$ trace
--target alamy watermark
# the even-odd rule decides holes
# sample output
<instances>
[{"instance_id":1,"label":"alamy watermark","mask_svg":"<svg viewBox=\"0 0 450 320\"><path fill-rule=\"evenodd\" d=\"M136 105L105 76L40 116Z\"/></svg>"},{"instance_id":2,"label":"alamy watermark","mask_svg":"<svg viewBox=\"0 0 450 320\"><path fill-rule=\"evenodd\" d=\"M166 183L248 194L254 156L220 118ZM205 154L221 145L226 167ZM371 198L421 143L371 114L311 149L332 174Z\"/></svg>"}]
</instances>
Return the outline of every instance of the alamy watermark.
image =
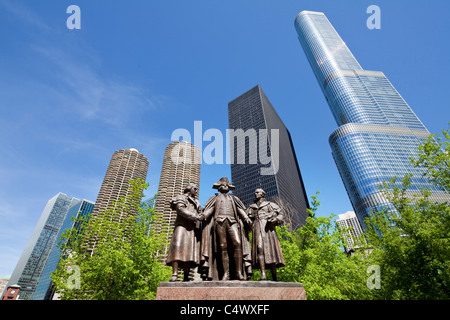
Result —
<instances>
[{"instance_id":1,"label":"alamy watermark","mask_svg":"<svg viewBox=\"0 0 450 320\"><path fill-rule=\"evenodd\" d=\"M381 10L379 6L375 5L371 5L367 8L366 13L372 15L367 18L366 24L367 28L371 30L376 29L381 29Z\"/></svg>"},{"instance_id":2,"label":"alamy watermark","mask_svg":"<svg viewBox=\"0 0 450 320\"><path fill-rule=\"evenodd\" d=\"M81 271L79 267L75 265L69 265L67 268L66 273L71 274L68 278L66 284L68 289L80 289L81 285Z\"/></svg>"},{"instance_id":3,"label":"alamy watermark","mask_svg":"<svg viewBox=\"0 0 450 320\"><path fill-rule=\"evenodd\" d=\"M381 271L379 266L377 265L370 265L367 269L367 273L371 274L368 278L366 284L368 289L372 290L375 289L381 289Z\"/></svg>"},{"instance_id":4,"label":"alamy watermark","mask_svg":"<svg viewBox=\"0 0 450 320\"><path fill-rule=\"evenodd\" d=\"M202 160L206 164L248 164L261 165L260 172L261 175L273 175L277 173L279 168L279 153L280 149L279 140L279 129L248 129L244 131L243 129L226 129L225 138L225 158L224 155L224 135L219 129L211 128L203 132L202 121L194 121L193 143L200 151L200 155L196 156L192 154L192 150L189 145L180 143L172 150L171 159L174 163L190 163L201 164ZM171 136L171 141L185 141L191 143L193 137L188 129L181 128L174 130ZM203 150L203 142L210 142Z\"/></svg>"},{"instance_id":5,"label":"alamy watermark","mask_svg":"<svg viewBox=\"0 0 450 320\"><path fill-rule=\"evenodd\" d=\"M71 14L68 18L67 17L66 24L67 28L71 30L76 29L81 29L81 10L79 6L75 5L71 5L67 8L66 13Z\"/></svg>"}]
</instances>

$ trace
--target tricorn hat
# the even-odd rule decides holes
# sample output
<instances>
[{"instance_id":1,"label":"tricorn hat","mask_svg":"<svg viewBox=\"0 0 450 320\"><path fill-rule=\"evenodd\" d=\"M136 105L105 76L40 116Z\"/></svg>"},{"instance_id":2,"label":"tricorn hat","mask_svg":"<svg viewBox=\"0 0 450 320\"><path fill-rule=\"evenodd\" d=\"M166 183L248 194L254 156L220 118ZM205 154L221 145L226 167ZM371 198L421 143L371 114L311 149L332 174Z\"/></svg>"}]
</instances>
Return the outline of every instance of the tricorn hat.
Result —
<instances>
[{"instance_id":1,"label":"tricorn hat","mask_svg":"<svg viewBox=\"0 0 450 320\"><path fill-rule=\"evenodd\" d=\"M229 178L223 177L213 185L213 189L219 189L220 186L224 184L227 184L230 190L234 190L235 189L235 185L234 187L229 181L228 179Z\"/></svg>"}]
</instances>

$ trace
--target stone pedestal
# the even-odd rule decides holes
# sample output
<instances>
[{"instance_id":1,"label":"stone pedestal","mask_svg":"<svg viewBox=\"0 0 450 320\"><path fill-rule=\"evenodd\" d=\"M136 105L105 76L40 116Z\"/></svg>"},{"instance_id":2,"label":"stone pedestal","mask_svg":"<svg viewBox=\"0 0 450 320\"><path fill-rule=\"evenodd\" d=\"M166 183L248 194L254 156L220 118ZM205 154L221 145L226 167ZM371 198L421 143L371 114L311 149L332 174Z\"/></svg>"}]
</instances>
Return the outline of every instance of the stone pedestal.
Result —
<instances>
[{"instance_id":1,"label":"stone pedestal","mask_svg":"<svg viewBox=\"0 0 450 320\"><path fill-rule=\"evenodd\" d=\"M192 282L161 282L158 288L156 296L156 300L306 300L306 293L301 283L264 281L194 281Z\"/></svg>"}]
</instances>

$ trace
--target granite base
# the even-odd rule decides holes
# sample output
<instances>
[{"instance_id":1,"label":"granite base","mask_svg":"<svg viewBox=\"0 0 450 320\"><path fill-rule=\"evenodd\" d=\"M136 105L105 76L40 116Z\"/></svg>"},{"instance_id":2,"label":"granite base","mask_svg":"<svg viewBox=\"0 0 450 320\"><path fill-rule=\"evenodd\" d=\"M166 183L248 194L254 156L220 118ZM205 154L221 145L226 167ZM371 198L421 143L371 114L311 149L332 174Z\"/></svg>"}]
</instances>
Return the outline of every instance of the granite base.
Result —
<instances>
[{"instance_id":1,"label":"granite base","mask_svg":"<svg viewBox=\"0 0 450 320\"><path fill-rule=\"evenodd\" d=\"M306 293L301 283L264 281L193 281L191 282L161 282L158 288L156 296L156 300L306 300Z\"/></svg>"}]
</instances>

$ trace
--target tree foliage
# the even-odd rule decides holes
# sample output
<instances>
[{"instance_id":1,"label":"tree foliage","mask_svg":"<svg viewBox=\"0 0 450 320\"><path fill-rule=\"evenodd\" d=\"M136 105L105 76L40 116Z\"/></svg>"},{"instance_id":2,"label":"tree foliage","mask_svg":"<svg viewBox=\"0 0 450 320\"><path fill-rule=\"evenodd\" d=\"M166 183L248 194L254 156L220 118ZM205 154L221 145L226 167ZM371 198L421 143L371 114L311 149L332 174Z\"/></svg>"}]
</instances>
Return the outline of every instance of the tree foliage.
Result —
<instances>
[{"instance_id":1,"label":"tree foliage","mask_svg":"<svg viewBox=\"0 0 450 320\"><path fill-rule=\"evenodd\" d=\"M363 255L347 255L343 249L345 241L342 229L338 228L332 216L328 217L316 217L315 213L320 205L316 195L312 199L312 209L304 227L290 230L289 226L282 226L277 229L286 265L278 270L278 277L280 281L293 282L301 282L306 290L308 299L367 299L371 298L371 292L367 287L367 268L370 263Z\"/></svg>"},{"instance_id":2,"label":"tree foliage","mask_svg":"<svg viewBox=\"0 0 450 320\"><path fill-rule=\"evenodd\" d=\"M384 184L383 191L386 198L391 202L392 206L374 213L366 222L368 229L366 233L368 244L372 250L371 258L380 266L382 279L381 289L376 292L378 299L450 299L450 207L448 202L435 202L431 200L429 190L424 189L418 194L411 197L410 188L412 174L404 176L400 187L395 185L395 178ZM431 136L425 143L420 146L418 159L412 159L412 165L426 169L424 177L444 191L443 196L448 195L450 178L449 169L450 154L449 149L449 132L444 130L444 136L448 141L441 141L441 138L434 139L435 135Z\"/></svg>"},{"instance_id":3,"label":"tree foliage","mask_svg":"<svg viewBox=\"0 0 450 320\"><path fill-rule=\"evenodd\" d=\"M424 176L435 185L448 193L450 192L450 129L442 130L442 137L435 134L429 136L427 141L419 147L419 157L416 159L412 159L412 164L417 167L422 167L426 169Z\"/></svg>"},{"instance_id":4,"label":"tree foliage","mask_svg":"<svg viewBox=\"0 0 450 320\"><path fill-rule=\"evenodd\" d=\"M154 299L158 285L160 281L167 281L171 274L170 269L162 264L158 256L159 251L164 248L163 235L153 233L149 225L152 220L159 219L154 215L154 210L145 205L141 205L143 191L148 185L143 180L139 179L130 183L130 188L127 196L121 198L105 211L88 220L77 221L78 228L68 229L62 236L60 243L60 248L63 254L56 271L51 275L57 292L62 299L107 300ZM78 276L74 269L79 271Z\"/></svg>"}]
</instances>

